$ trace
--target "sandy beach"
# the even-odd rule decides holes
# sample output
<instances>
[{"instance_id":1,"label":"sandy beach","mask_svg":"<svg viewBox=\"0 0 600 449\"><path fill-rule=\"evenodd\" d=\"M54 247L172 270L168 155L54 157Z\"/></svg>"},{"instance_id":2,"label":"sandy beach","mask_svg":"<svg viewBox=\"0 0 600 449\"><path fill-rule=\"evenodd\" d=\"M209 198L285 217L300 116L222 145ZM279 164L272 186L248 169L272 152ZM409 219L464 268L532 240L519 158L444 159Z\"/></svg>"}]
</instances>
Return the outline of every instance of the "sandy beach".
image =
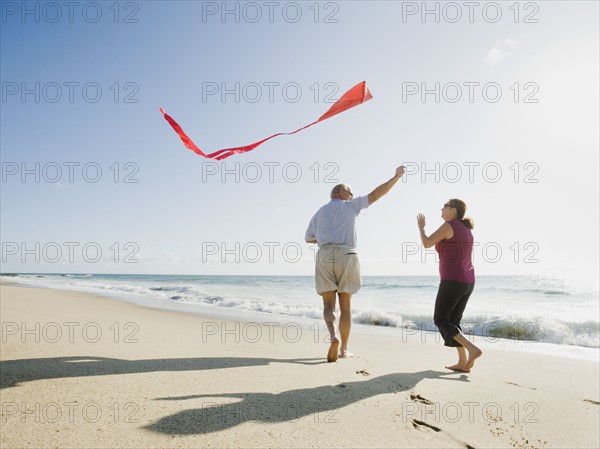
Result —
<instances>
[{"instance_id":1,"label":"sandy beach","mask_svg":"<svg viewBox=\"0 0 600 449\"><path fill-rule=\"evenodd\" d=\"M599 367L597 362L487 348L470 374L458 374L443 368L454 361L455 352L433 342L421 343L417 337L407 343L386 337L352 334L351 349L357 357L327 364L325 336L299 326L282 323L262 324L239 322L149 308L84 293L22 287L4 282L1 287L1 447L103 448L210 447L366 447L441 448L599 448Z\"/></svg>"}]
</instances>

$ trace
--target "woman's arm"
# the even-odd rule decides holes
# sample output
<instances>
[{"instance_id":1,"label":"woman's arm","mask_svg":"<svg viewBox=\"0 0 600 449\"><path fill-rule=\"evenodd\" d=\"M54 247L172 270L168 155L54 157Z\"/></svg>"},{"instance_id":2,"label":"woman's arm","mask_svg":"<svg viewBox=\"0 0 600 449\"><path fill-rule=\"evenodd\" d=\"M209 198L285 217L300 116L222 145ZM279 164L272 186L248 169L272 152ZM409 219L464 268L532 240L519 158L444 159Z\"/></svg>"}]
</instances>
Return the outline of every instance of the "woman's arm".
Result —
<instances>
[{"instance_id":1,"label":"woman's arm","mask_svg":"<svg viewBox=\"0 0 600 449\"><path fill-rule=\"evenodd\" d=\"M417 219L420 235L421 241L425 248L429 248L433 246L442 240L449 239L453 237L453 231L452 227L449 223L445 222L432 234L428 237L426 234L424 229L426 224L425 216L422 214L418 214Z\"/></svg>"}]
</instances>

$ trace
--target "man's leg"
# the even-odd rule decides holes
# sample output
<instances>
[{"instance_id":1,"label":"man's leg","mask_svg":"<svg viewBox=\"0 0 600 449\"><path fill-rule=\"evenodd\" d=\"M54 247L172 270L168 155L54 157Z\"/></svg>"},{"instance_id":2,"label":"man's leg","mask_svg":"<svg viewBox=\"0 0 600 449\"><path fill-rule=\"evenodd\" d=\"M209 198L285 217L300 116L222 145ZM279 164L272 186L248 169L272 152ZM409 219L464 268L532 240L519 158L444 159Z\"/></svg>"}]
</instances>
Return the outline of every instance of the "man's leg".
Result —
<instances>
[{"instance_id":1,"label":"man's leg","mask_svg":"<svg viewBox=\"0 0 600 449\"><path fill-rule=\"evenodd\" d=\"M336 298L336 291L330 291L328 292L323 292L322 295L324 308L323 311L323 315L331 341L327 356L327 362L337 362L339 345L339 340L336 336L335 322L336 318L335 314Z\"/></svg>"},{"instance_id":2,"label":"man's leg","mask_svg":"<svg viewBox=\"0 0 600 449\"><path fill-rule=\"evenodd\" d=\"M339 326L340 330L341 342L340 356L345 359L348 349L348 343L351 327L351 298L352 294L340 292L338 294L339 298L340 310L340 322Z\"/></svg>"}]
</instances>

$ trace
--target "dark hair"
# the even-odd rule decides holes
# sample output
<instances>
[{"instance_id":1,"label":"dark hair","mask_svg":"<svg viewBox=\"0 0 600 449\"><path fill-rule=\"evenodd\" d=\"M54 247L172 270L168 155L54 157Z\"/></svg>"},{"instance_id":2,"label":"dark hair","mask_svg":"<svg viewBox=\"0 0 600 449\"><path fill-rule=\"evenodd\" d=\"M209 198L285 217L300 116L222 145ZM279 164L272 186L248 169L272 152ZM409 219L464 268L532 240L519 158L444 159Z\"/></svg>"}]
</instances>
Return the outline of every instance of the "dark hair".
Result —
<instances>
[{"instance_id":1,"label":"dark hair","mask_svg":"<svg viewBox=\"0 0 600 449\"><path fill-rule=\"evenodd\" d=\"M448 201L449 206L457 210L457 218L466 226L470 229L474 228L473 220L469 217L464 216L467 209L466 203L459 199L454 198Z\"/></svg>"}]
</instances>

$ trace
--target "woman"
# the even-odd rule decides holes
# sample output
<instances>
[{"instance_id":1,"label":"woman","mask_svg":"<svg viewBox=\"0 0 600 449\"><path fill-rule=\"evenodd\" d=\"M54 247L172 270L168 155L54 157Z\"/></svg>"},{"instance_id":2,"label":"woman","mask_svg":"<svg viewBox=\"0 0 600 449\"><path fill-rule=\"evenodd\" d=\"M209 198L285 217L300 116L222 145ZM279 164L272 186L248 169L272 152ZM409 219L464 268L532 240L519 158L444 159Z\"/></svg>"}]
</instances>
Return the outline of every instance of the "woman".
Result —
<instances>
[{"instance_id":1,"label":"woman","mask_svg":"<svg viewBox=\"0 0 600 449\"><path fill-rule=\"evenodd\" d=\"M425 229L426 222L424 214L418 214L417 219L421 240L426 249L434 246L439 255L440 283L435 305L434 321L444 339L445 346L456 347L458 352L458 363L445 368L457 371L469 373L476 359L482 355L482 351L467 339L461 331L460 322L468 300L474 289L475 279L474 270L471 259L473 240L471 230L473 226L472 219L464 217L466 210L466 205L461 199L450 199L443 207L441 216L445 222L432 235L426 236Z\"/></svg>"}]
</instances>

